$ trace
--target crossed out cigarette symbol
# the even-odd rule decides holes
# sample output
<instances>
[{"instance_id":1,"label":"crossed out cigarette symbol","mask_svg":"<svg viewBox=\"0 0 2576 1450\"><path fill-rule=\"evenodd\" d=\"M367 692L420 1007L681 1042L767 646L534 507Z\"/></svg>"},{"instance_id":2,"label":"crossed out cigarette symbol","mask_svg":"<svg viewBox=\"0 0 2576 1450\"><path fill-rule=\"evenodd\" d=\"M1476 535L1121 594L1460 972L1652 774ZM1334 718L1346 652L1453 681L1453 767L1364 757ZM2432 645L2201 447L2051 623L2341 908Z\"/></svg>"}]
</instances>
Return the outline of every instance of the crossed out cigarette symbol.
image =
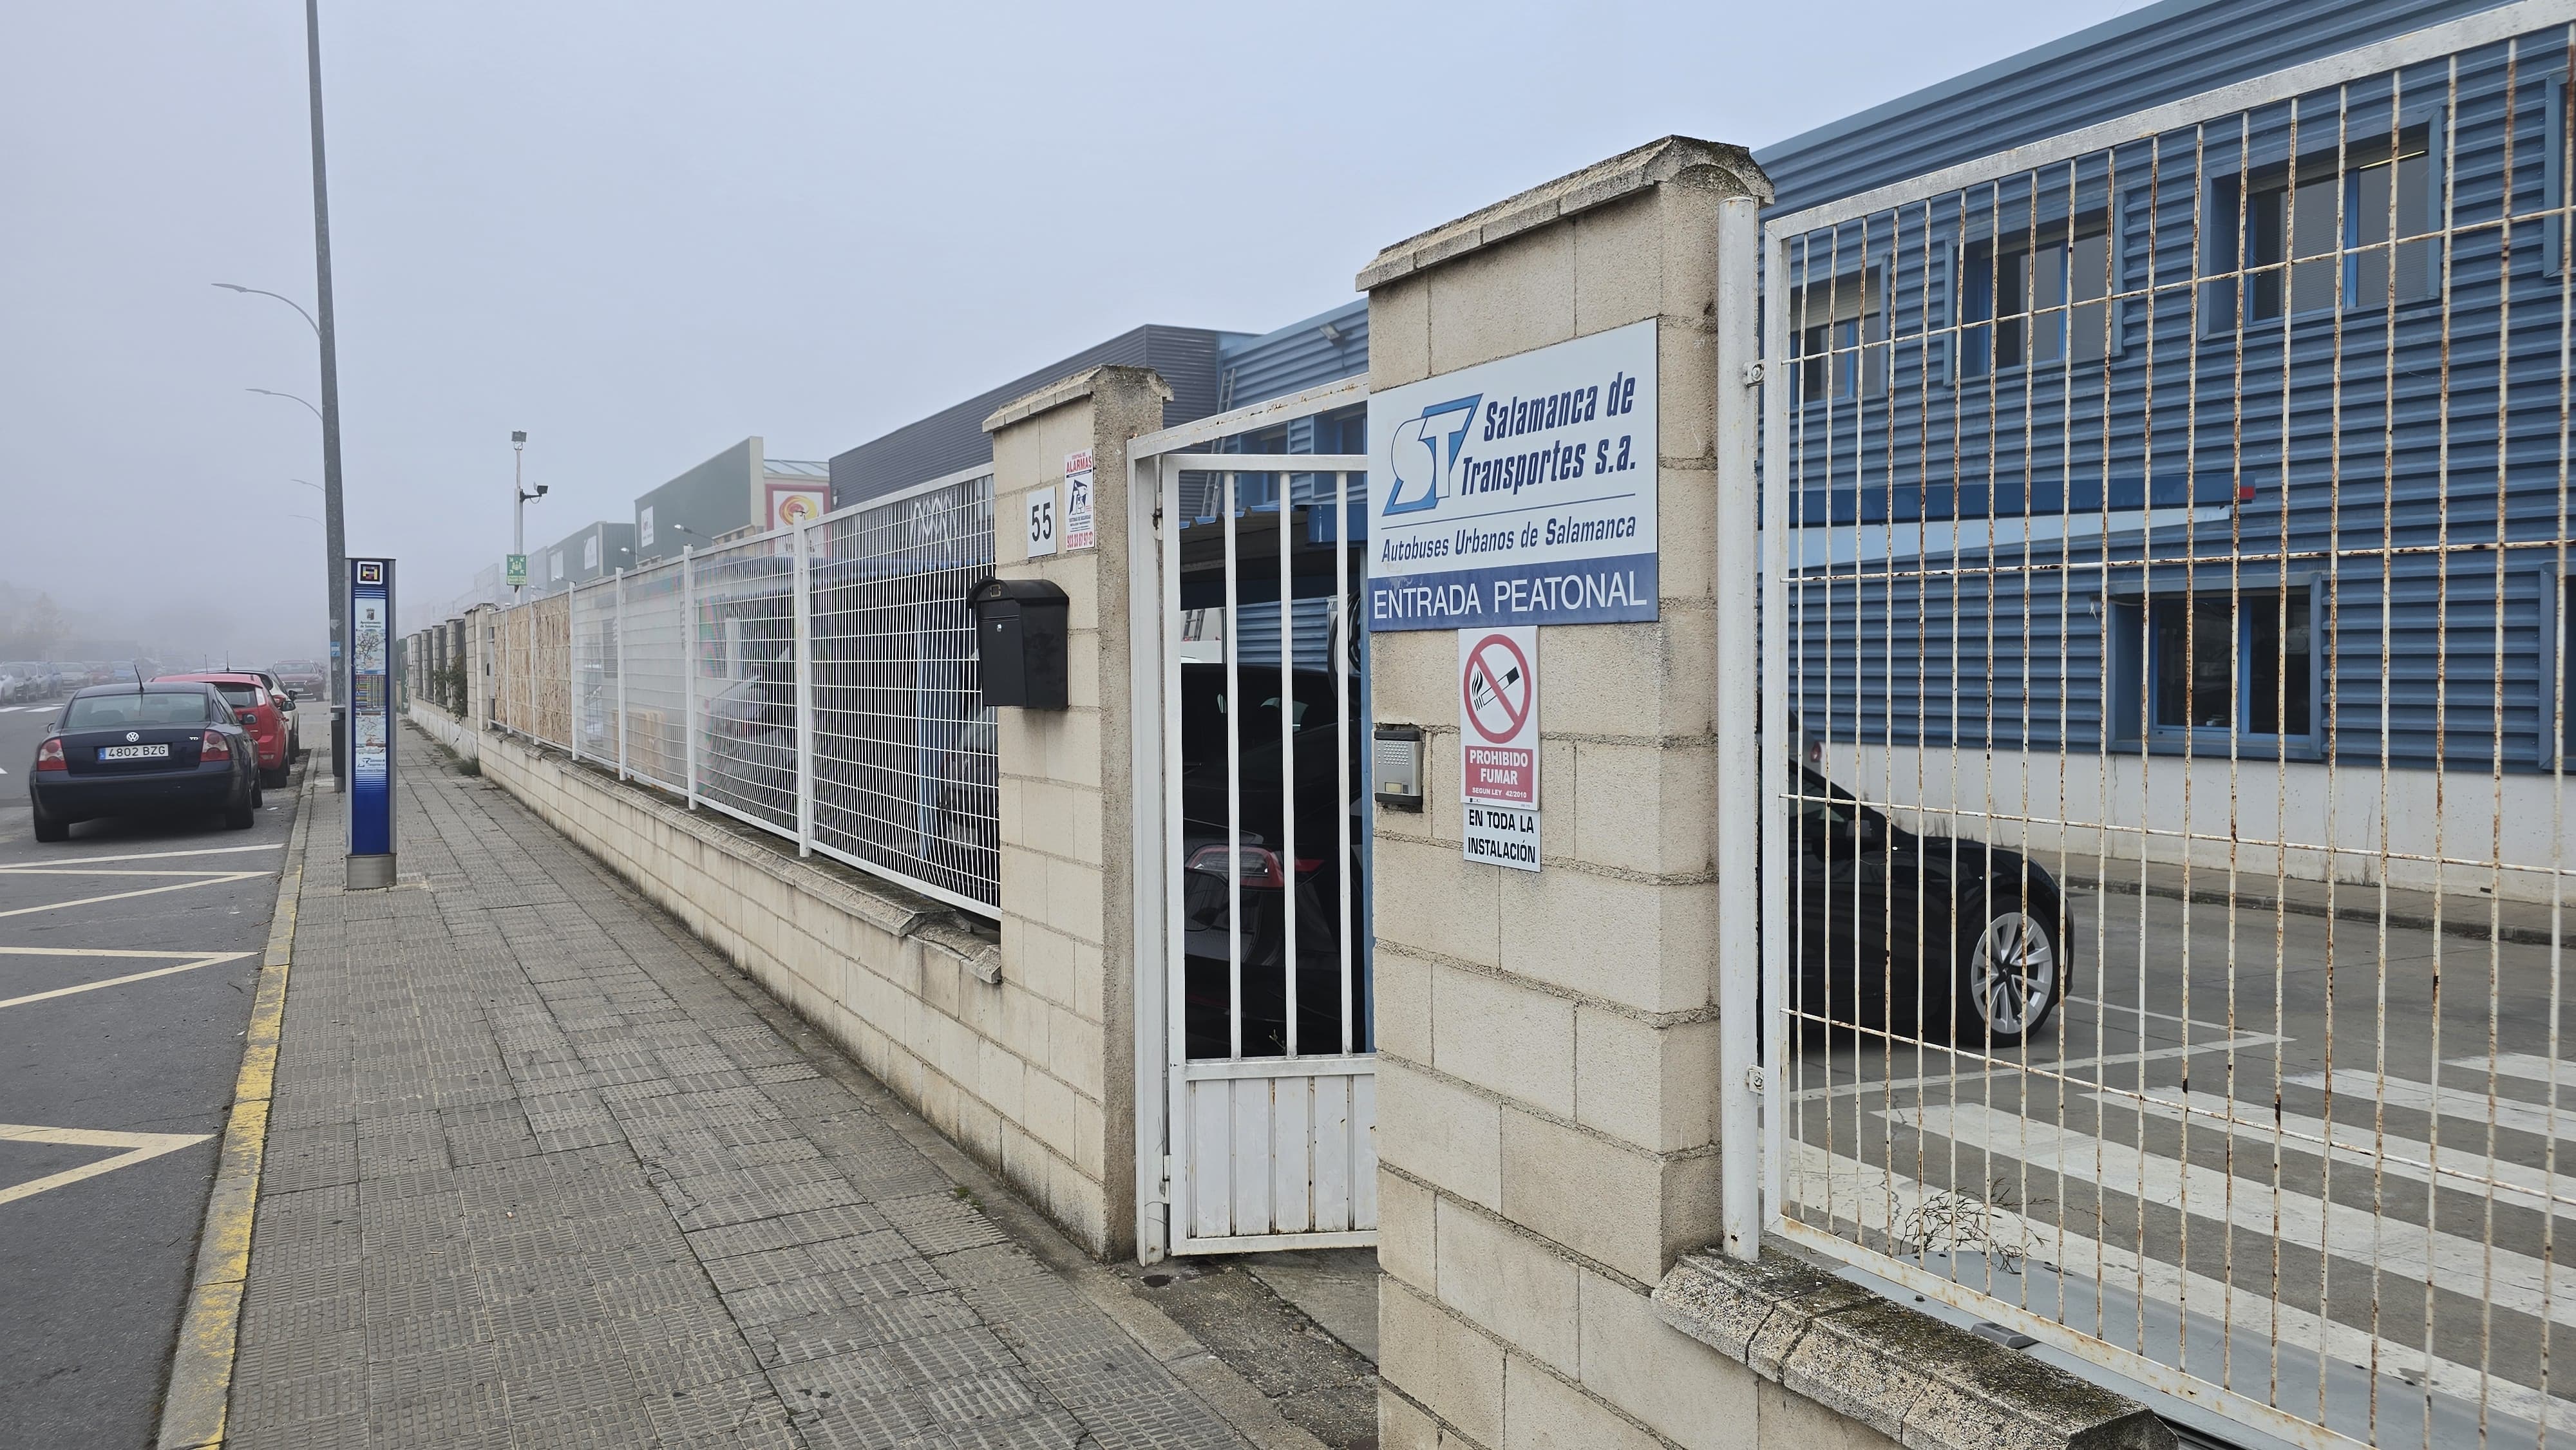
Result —
<instances>
[{"instance_id":1,"label":"crossed out cigarette symbol","mask_svg":"<svg viewBox=\"0 0 2576 1450\"><path fill-rule=\"evenodd\" d=\"M1471 650L1463 684L1469 719L1478 733L1496 745L1511 742L1519 734L1532 706L1531 671L1518 646L1507 636L1496 634L1479 641ZM1499 729L1488 721L1497 715L1503 723Z\"/></svg>"}]
</instances>

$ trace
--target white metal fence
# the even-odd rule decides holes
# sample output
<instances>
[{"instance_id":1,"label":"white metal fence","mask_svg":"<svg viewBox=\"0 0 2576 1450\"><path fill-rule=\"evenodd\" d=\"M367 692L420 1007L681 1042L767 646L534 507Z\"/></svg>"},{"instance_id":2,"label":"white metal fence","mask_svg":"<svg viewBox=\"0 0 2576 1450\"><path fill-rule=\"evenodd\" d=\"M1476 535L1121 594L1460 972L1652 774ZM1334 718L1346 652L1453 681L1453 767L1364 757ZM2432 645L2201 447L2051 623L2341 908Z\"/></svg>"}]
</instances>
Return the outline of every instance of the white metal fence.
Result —
<instances>
[{"instance_id":1,"label":"white metal fence","mask_svg":"<svg viewBox=\"0 0 2576 1450\"><path fill-rule=\"evenodd\" d=\"M1769 807L1764 844L1766 1211L1772 1230L2248 1431L2301 1445L2547 1445L2576 1427L2556 1326L2576 1323L2576 1277L2555 1258L2576 1185L2561 1169L2562 1012L2570 420L2576 269L2568 264L2572 4L2533 0L1773 222L1765 227L1764 670Z\"/></svg>"},{"instance_id":2,"label":"white metal fence","mask_svg":"<svg viewBox=\"0 0 2576 1450\"><path fill-rule=\"evenodd\" d=\"M642 781L978 915L998 916L998 789L993 718L978 690L968 591L993 569L991 473L978 469L788 528L576 586L567 595L503 611L495 654L495 722ZM561 691L570 707L558 718L544 708ZM548 646L567 626L569 648ZM555 718L569 740L552 741Z\"/></svg>"}]
</instances>

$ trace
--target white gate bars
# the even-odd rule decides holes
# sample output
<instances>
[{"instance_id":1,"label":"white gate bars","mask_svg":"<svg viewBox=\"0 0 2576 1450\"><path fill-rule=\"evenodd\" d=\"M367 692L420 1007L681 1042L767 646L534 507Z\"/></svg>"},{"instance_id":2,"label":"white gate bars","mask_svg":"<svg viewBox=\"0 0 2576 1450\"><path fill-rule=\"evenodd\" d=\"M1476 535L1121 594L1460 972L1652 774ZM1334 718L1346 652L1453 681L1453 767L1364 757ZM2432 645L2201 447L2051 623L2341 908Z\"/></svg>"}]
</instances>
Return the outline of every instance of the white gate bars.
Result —
<instances>
[{"instance_id":1,"label":"white gate bars","mask_svg":"<svg viewBox=\"0 0 2576 1450\"><path fill-rule=\"evenodd\" d=\"M1367 1005L1365 773L1359 746L1366 679L1353 605L1366 571L1354 522L1365 516L1365 456L1333 449L1366 391L1356 380L1134 439L1129 451L1136 718L1140 1256L1375 1243L1374 1073Z\"/></svg>"},{"instance_id":2,"label":"white gate bars","mask_svg":"<svg viewBox=\"0 0 2576 1450\"><path fill-rule=\"evenodd\" d=\"M565 595L500 611L496 723L535 739L561 727L574 754L737 819L976 915L998 917L998 813L992 715L980 702L965 596L992 569L991 471L981 467L833 513L802 527L746 538L575 587ZM550 648L550 618L569 622L570 650ZM550 701L560 693L570 702L557 728Z\"/></svg>"},{"instance_id":3,"label":"white gate bars","mask_svg":"<svg viewBox=\"0 0 2576 1450\"><path fill-rule=\"evenodd\" d=\"M2549 1354L2576 1319L2576 1274L2556 1258L2576 1186L2561 1170L2563 1055L2570 413L2576 339L2568 92L2576 0L2528 0L1765 224L1764 761L1765 1216L1769 1230L2038 1343L2228 1433L2312 1446L2548 1445L2576 1430L2570 1380Z\"/></svg>"}]
</instances>

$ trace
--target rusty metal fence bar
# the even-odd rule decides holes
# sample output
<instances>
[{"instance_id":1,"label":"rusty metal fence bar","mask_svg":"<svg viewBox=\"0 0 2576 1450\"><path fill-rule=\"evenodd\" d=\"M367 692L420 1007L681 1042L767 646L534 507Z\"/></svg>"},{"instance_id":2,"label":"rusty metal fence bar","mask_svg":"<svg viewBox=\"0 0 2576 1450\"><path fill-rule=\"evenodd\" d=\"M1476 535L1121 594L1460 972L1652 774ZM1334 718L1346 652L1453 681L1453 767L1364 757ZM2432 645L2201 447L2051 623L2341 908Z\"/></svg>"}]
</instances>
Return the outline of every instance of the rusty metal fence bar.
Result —
<instances>
[{"instance_id":1,"label":"rusty metal fence bar","mask_svg":"<svg viewBox=\"0 0 2576 1450\"><path fill-rule=\"evenodd\" d=\"M2556 1258L2576 1183L2560 1171L2564 912L2570 872L2565 780L2571 382L2576 380L2570 81L2576 0L2529 0L1766 223L1764 230L1763 609L1763 1214L1767 1230L2221 1427L2298 1446L2542 1446L2576 1438L2576 1392L2550 1352L2576 1317L2576 1276Z\"/></svg>"},{"instance_id":2,"label":"rusty metal fence bar","mask_svg":"<svg viewBox=\"0 0 2576 1450\"><path fill-rule=\"evenodd\" d=\"M981 704L967 592L993 569L992 480L979 468L828 515L804 527L743 539L497 612L493 721L520 736L561 747L632 778L980 916L998 916L998 792L992 712Z\"/></svg>"}]
</instances>

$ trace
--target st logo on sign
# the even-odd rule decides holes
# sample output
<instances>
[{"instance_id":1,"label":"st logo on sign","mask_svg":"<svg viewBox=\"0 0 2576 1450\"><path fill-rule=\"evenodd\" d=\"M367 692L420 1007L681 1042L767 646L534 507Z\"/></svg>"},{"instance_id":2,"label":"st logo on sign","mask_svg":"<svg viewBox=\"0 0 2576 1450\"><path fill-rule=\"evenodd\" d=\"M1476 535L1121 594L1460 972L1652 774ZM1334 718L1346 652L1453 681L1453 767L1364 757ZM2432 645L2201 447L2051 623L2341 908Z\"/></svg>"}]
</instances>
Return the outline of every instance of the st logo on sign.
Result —
<instances>
[{"instance_id":1,"label":"st logo on sign","mask_svg":"<svg viewBox=\"0 0 2576 1450\"><path fill-rule=\"evenodd\" d=\"M1510 626L1459 631L1459 684L1464 853L1468 860L1534 871L1539 869L1539 803L1538 632L1535 626Z\"/></svg>"}]
</instances>

